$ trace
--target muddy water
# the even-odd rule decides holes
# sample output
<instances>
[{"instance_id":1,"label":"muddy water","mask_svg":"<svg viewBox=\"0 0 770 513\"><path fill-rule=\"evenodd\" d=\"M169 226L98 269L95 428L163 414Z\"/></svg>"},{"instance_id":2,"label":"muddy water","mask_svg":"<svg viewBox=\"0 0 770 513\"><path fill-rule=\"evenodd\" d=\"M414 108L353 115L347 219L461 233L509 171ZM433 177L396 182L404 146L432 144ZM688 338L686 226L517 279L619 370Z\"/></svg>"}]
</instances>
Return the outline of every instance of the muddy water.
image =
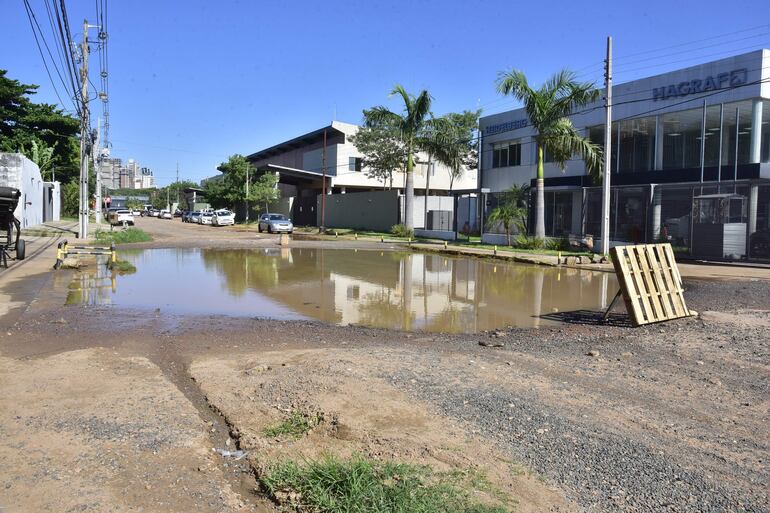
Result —
<instances>
[{"instance_id":1,"label":"muddy water","mask_svg":"<svg viewBox=\"0 0 770 513\"><path fill-rule=\"evenodd\" d=\"M562 268L552 268L469 258L456 258L433 254L327 249L276 248L264 250L164 249L121 252L121 257L137 266L137 273L122 276L111 273L101 266L76 276L70 286L68 302L153 310L189 315L219 315L265 317L280 319L315 319L331 323L441 332L473 332L510 326L533 327L558 323L577 312L602 310L618 289L613 274Z\"/></svg>"}]
</instances>

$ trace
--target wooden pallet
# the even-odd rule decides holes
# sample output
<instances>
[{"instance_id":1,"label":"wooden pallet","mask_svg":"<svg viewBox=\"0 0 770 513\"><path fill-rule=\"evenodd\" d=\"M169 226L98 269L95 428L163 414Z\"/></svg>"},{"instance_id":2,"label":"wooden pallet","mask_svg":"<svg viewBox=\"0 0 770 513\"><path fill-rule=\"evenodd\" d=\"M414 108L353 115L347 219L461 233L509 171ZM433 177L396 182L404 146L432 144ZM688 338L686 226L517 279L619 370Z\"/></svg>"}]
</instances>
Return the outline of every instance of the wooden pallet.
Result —
<instances>
[{"instance_id":1,"label":"wooden pallet","mask_svg":"<svg viewBox=\"0 0 770 513\"><path fill-rule=\"evenodd\" d=\"M612 260L625 304L634 327L693 315L686 305L683 294L682 281L670 243L653 244L618 246L611 249Z\"/></svg>"}]
</instances>

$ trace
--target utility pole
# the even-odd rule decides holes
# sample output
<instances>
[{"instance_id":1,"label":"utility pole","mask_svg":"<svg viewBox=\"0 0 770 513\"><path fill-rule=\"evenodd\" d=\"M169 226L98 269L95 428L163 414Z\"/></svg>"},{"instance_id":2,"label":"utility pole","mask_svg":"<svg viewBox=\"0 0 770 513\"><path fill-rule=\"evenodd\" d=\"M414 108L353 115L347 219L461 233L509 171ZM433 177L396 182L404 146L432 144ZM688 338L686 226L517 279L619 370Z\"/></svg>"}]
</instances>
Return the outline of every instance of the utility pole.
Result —
<instances>
[{"instance_id":1,"label":"utility pole","mask_svg":"<svg viewBox=\"0 0 770 513\"><path fill-rule=\"evenodd\" d=\"M250 179L249 172L250 164L251 163L247 162L246 169L246 182L245 186L246 194L245 207L246 205L245 214L245 222L248 223L249 219L249 204L248 200L249 196L249 187Z\"/></svg>"},{"instance_id":2,"label":"utility pole","mask_svg":"<svg viewBox=\"0 0 770 513\"><path fill-rule=\"evenodd\" d=\"M97 224L102 224L102 195L101 172L98 162L101 157L98 153L99 140L99 136L101 128L101 117L97 121L96 141L94 143L93 159L95 172L96 186L95 197L95 220Z\"/></svg>"},{"instance_id":3,"label":"utility pole","mask_svg":"<svg viewBox=\"0 0 770 513\"><path fill-rule=\"evenodd\" d=\"M323 138L322 167L322 190L321 213L321 225L319 228L319 232L323 232L325 228L325 207L326 185L326 159L327 137L327 131L324 129Z\"/></svg>"},{"instance_id":4,"label":"utility pole","mask_svg":"<svg viewBox=\"0 0 770 513\"><path fill-rule=\"evenodd\" d=\"M611 164L612 107L612 36L607 37L607 51L605 73L605 132L603 174L602 207L601 242L601 251L604 256L608 256L609 252L609 241L610 235L609 231L611 182L610 184Z\"/></svg>"},{"instance_id":5,"label":"utility pole","mask_svg":"<svg viewBox=\"0 0 770 513\"><path fill-rule=\"evenodd\" d=\"M176 167L176 188L177 194L176 192L177 200L177 205L179 205L180 199L180 193L179 172L179 164L177 160Z\"/></svg>"},{"instance_id":6,"label":"utility pole","mask_svg":"<svg viewBox=\"0 0 770 513\"><path fill-rule=\"evenodd\" d=\"M81 49L82 58L80 70L81 88L81 130L80 153L81 164L80 169L79 223L78 238L83 239L88 236L88 220L89 205L88 182L88 155L90 135L88 132L89 120L88 93L88 59L89 55L88 38L88 22L84 19L83 32L83 39Z\"/></svg>"}]
</instances>

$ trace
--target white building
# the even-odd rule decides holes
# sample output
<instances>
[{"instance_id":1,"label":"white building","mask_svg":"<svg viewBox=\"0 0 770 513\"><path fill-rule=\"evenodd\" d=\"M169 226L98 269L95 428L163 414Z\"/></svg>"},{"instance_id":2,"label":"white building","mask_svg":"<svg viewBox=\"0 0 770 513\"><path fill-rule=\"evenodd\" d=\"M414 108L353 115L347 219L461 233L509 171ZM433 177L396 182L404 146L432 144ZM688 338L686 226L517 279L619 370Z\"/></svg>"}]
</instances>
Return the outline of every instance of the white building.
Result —
<instances>
[{"instance_id":1,"label":"white building","mask_svg":"<svg viewBox=\"0 0 770 513\"><path fill-rule=\"evenodd\" d=\"M261 172L275 172L279 178L279 187L284 198L294 198L291 215L302 224L315 224L315 213L305 219L301 212L314 212L318 194L322 192L325 169L327 194L378 191L390 187L390 182L367 176L367 169L362 164L363 156L350 139L360 128L356 125L335 121L329 125L248 155L247 159ZM418 155L417 164L414 170L414 186L416 195L424 195L428 184L431 195L447 195L450 191L473 190L477 188L476 170L464 170L459 177L452 178L449 168L439 163L434 162L428 177L427 155ZM397 170L393 174L393 188L404 191L406 174Z\"/></svg>"},{"instance_id":2,"label":"white building","mask_svg":"<svg viewBox=\"0 0 770 513\"><path fill-rule=\"evenodd\" d=\"M760 50L614 86L611 161L611 244L667 240L681 252L696 257L770 259L770 50ZM486 210L496 207L496 194L515 184L532 184L536 175L535 134L522 108L480 118L482 141L480 186L491 191ZM553 236L592 234L598 240L601 214L601 184L592 182L581 159L569 160L564 171L546 159L545 174L546 235ZM577 110L570 120L595 143L603 145L604 133L603 99L594 104ZM505 238L498 231L485 235L486 241L501 243Z\"/></svg>"},{"instance_id":3,"label":"white building","mask_svg":"<svg viewBox=\"0 0 770 513\"><path fill-rule=\"evenodd\" d=\"M20 153L0 153L0 186L14 188L21 191L21 197L14 213L15 217L20 221L22 229L39 225L48 221L58 221L60 217L60 182L44 182L39 169L37 165Z\"/></svg>"}]
</instances>

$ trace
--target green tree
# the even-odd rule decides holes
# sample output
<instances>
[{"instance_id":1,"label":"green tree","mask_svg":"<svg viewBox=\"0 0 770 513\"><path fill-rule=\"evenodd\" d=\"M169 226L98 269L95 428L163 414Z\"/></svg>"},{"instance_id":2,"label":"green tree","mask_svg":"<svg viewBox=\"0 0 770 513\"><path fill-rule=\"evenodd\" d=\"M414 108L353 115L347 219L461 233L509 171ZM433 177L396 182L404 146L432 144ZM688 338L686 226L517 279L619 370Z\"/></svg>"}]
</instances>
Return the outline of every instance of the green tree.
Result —
<instances>
[{"instance_id":1,"label":"green tree","mask_svg":"<svg viewBox=\"0 0 770 513\"><path fill-rule=\"evenodd\" d=\"M432 98L426 89L417 96L410 95L401 85L396 85L390 96L399 95L404 102L404 110L399 114L394 112L383 106L377 106L363 112L366 125L384 126L396 131L400 136L405 148L406 158L405 168L406 174L405 199L405 223L408 229L413 229L414 178L413 174L415 156L419 148L419 142L430 113Z\"/></svg>"},{"instance_id":2,"label":"green tree","mask_svg":"<svg viewBox=\"0 0 770 513\"><path fill-rule=\"evenodd\" d=\"M263 203L265 206L265 211L269 213L269 204L279 198L279 191L276 186L277 185L278 177L273 173L267 172L260 175L254 182L250 183L248 201L252 201L258 203Z\"/></svg>"},{"instance_id":3,"label":"green tree","mask_svg":"<svg viewBox=\"0 0 770 513\"><path fill-rule=\"evenodd\" d=\"M73 180L61 186L61 196L62 212L64 216L75 217L78 215L79 205L79 192L80 190L79 181Z\"/></svg>"},{"instance_id":4,"label":"green tree","mask_svg":"<svg viewBox=\"0 0 770 513\"><path fill-rule=\"evenodd\" d=\"M356 134L351 137L351 141L363 156L362 168L367 177L376 179L383 182L383 188L393 188L393 174L397 171L403 171L406 160L406 149L397 130L387 125L383 125L374 120L366 119L365 126L361 127Z\"/></svg>"},{"instance_id":5,"label":"green tree","mask_svg":"<svg viewBox=\"0 0 770 513\"><path fill-rule=\"evenodd\" d=\"M528 83L526 77L521 71L512 70L500 74L497 81L497 89L501 94L510 95L523 102L530 123L538 133L535 137L537 160L535 217L535 238L542 240L545 236L544 201L544 178L543 169L545 153L564 170L567 161L574 155L580 155L584 160L588 171L595 180L601 171L602 152L600 147L581 135L568 118L575 108L587 105L599 98L599 93L592 83L577 83L575 74L567 70L560 71L543 84L539 89L533 89Z\"/></svg>"},{"instance_id":6,"label":"green tree","mask_svg":"<svg viewBox=\"0 0 770 513\"><path fill-rule=\"evenodd\" d=\"M429 121L427 132L421 139L420 143L422 148L447 167L449 173L451 193L455 179L462 175L464 169L476 169L478 165L478 155L477 146L474 141L478 127L480 111L465 111L461 113L449 113Z\"/></svg>"},{"instance_id":7,"label":"green tree","mask_svg":"<svg viewBox=\"0 0 770 513\"><path fill-rule=\"evenodd\" d=\"M526 220L528 209L527 209L530 192L529 185L513 185L503 193L498 206L491 211L487 219L491 223L500 223L504 227L507 239L507 245L511 247L511 227L515 225L519 226L519 231L526 233Z\"/></svg>"},{"instance_id":8,"label":"green tree","mask_svg":"<svg viewBox=\"0 0 770 513\"><path fill-rule=\"evenodd\" d=\"M29 97L35 94L38 86L22 83L6 76L7 70L0 70L0 151L18 152L22 150L32 161L33 144L37 145L38 149L53 148L47 167L43 172L44 179L50 180L55 172L56 179L64 183L79 177L79 120L67 114L55 105L33 103Z\"/></svg>"}]
</instances>

